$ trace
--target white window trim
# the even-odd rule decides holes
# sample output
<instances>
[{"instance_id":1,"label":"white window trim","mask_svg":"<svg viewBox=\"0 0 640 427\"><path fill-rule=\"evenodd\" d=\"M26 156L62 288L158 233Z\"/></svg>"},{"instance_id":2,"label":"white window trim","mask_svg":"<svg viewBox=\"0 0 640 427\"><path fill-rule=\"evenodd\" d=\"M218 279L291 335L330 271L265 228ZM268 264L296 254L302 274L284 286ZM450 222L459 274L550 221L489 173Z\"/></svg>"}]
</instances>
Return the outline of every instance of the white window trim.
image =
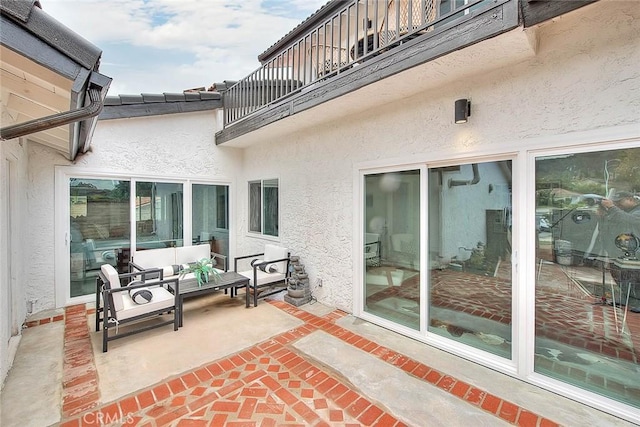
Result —
<instances>
[{"instance_id":1,"label":"white window trim","mask_svg":"<svg viewBox=\"0 0 640 427\"><path fill-rule=\"evenodd\" d=\"M246 188L247 194L247 226L246 237L263 239L275 242L280 242L282 233L281 226L281 181L280 177L271 177L273 178L248 179ZM278 231L278 235L276 236L264 234L264 220L265 222L264 213L264 181L277 180L278 182L278 225L277 223ZM253 183L260 183L261 187L261 192L260 196L261 204L261 223L260 225L261 231L254 231L250 230L251 214L252 210L251 203L251 198L250 185Z\"/></svg>"}]
</instances>

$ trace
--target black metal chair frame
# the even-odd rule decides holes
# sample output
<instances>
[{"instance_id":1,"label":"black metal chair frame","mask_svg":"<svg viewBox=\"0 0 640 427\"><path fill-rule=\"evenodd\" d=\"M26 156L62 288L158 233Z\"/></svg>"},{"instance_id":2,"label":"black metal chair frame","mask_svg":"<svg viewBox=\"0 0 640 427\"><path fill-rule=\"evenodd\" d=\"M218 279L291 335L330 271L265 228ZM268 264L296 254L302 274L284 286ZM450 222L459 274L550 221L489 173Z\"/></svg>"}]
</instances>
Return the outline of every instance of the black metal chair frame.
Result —
<instances>
[{"instance_id":1,"label":"black metal chair frame","mask_svg":"<svg viewBox=\"0 0 640 427\"><path fill-rule=\"evenodd\" d=\"M142 283L128 286L123 286L116 288L111 288L110 283L100 270L96 280L96 298L95 329L98 333L101 322L103 326L103 342L102 351L107 353L108 342L114 340L170 324L174 323L174 331L178 330L179 326L180 314L182 310L179 295L179 283L177 278L147 282L146 274L162 274L162 269L150 269L141 272L137 272L120 274L118 276L122 283L123 279L131 279L139 278ZM116 327L153 316L155 316L173 312L173 318L159 323L149 324L145 326L122 333L110 336L109 335L110 324L116 321L115 316L110 316L111 310L114 305L113 294L117 292L128 292L133 289L140 288L147 288L151 286L163 286L169 283L174 283L174 303L172 306L148 312L140 315L125 319L117 320ZM104 307L101 306L101 295Z\"/></svg>"},{"instance_id":2,"label":"black metal chair frame","mask_svg":"<svg viewBox=\"0 0 640 427\"><path fill-rule=\"evenodd\" d=\"M290 252L287 252L287 257L282 259L262 261L262 262L252 264L253 274L253 280L246 288L246 292L248 293L250 288L253 288L254 300L254 307L258 305L258 300L282 291L282 288L287 286L287 282L290 275ZM286 260L286 270L284 279L257 285L257 272L261 266L265 266L274 263L282 262ZM264 256L264 252L255 254L242 256L234 258L234 272L238 273L238 261L243 259L254 258L259 259L256 257ZM261 293L259 297L257 290L260 288L271 287L279 284L282 283L278 288L268 292ZM249 299L247 296L246 301L246 307L249 308Z\"/></svg>"}]
</instances>

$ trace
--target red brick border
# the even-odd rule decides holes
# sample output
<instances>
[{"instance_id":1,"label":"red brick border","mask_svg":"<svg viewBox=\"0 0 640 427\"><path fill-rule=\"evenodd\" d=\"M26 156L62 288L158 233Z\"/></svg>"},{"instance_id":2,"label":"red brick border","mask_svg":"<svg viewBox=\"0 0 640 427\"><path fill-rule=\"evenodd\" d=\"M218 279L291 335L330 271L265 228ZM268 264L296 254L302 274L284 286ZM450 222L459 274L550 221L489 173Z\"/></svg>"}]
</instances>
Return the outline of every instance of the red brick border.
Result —
<instances>
[{"instance_id":1,"label":"red brick border","mask_svg":"<svg viewBox=\"0 0 640 427\"><path fill-rule=\"evenodd\" d=\"M303 325L242 351L172 378L109 403L98 406L97 378L84 306L69 307L66 312L63 418L61 425L65 427L103 424L107 421L121 425L162 426L170 425L253 426L257 425L272 426L285 424L293 426L405 426L379 402L375 402L353 389L332 372L317 365L288 345L316 330L322 330L357 348L513 425L526 426L559 426L556 422L540 416L517 405L443 373L409 357L336 325L335 321L348 314L338 309L321 318L281 301L270 301L272 305L303 321ZM73 396L78 398L71 401L69 390L78 390L76 386L85 392ZM85 375L72 375L76 368L84 370Z\"/></svg>"}]
</instances>

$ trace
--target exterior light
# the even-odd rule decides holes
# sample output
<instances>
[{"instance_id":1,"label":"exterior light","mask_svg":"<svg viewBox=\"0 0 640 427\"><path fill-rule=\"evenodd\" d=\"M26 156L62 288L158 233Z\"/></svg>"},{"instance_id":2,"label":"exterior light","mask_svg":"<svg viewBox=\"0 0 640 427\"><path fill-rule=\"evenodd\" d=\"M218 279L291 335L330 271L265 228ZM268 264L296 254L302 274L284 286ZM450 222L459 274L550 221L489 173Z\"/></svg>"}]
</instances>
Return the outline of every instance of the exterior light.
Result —
<instances>
[{"instance_id":1,"label":"exterior light","mask_svg":"<svg viewBox=\"0 0 640 427\"><path fill-rule=\"evenodd\" d=\"M467 123L468 118L471 114L470 109L470 101L467 99L459 99L455 101L455 124Z\"/></svg>"}]
</instances>

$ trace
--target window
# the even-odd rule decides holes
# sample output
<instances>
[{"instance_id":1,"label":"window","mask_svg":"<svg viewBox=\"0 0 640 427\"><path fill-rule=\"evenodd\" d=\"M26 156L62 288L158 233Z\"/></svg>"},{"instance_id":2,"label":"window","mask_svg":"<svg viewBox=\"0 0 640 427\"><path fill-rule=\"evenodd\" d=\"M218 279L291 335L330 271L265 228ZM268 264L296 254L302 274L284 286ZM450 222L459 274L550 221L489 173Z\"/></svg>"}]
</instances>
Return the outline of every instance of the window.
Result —
<instances>
[{"instance_id":1,"label":"window","mask_svg":"<svg viewBox=\"0 0 640 427\"><path fill-rule=\"evenodd\" d=\"M640 371L638 367L638 331L640 323L640 266L638 249L640 232L640 201L638 197L640 148L575 153L570 152L537 157L535 174L536 194L535 214L536 222L535 259L529 260L536 263L535 290L535 371L640 409Z\"/></svg>"},{"instance_id":2,"label":"window","mask_svg":"<svg viewBox=\"0 0 640 427\"><path fill-rule=\"evenodd\" d=\"M268 179L270 180L252 181L249 182L249 231L255 233L259 233L270 236L278 236L278 179Z\"/></svg>"},{"instance_id":3,"label":"window","mask_svg":"<svg viewBox=\"0 0 640 427\"><path fill-rule=\"evenodd\" d=\"M211 246L211 251L224 255L229 255L228 249L229 233L228 223L229 211L228 203L229 197L229 187L225 185L192 184L192 238L193 244L200 244L208 242Z\"/></svg>"},{"instance_id":4,"label":"window","mask_svg":"<svg viewBox=\"0 0 640 427\"><path fill-rule=\"evenodd\" d=\"M429 169L428 254L429 266L428 275L428 331L432 333L508 359L512 357L512 282L511 259L512 165L510 160L501 160L434 168Z\"/></svg>"},{"instance_id":5,"label":"window","mask_svg":"<svg viewBox=\"0 0 640 427\"><path fill-rule=\"evenodd\" d=\"M176 179L172 182L161 182L151 178L141 179L125 176L99 177L74 173L70 175L60 170L57 180L65 185L68 196L56 201L56 221L66 227L61 227L59 251L69 250L67 257L57 257L56 270L65 272L56 288L57 296L62 300L82 298L95 294L96 276L102 264L109 263L121 273L127 272L130 256L138 251L156 248L177 247L208 243L213 251L225 255L229 255L229 229L234 222L229 213L229 186L224 184L204 183L194 183L188 179Z\"/></svg>"},{"instance_id":6,"label":"window","mask_svg":"<svg viewBox=\"0 0 640 427\"><path fill-rule=\"evenodd\" d=\"M416 330L420 330L420 254L419 250L420 232L420 170L403 171L366 175L365 180L365 191L366 197L364 237L364 287L365 311Z\"/></svg>"},{"instance_id":7,"label":"window","mask_svg":"<svg viewBox=\"0 0 640 427\"><path fill-rule=\"evenodd\" d=\"M136 187L135 211L137 250L169 246L183 246L183 185L179 183L137 182Z\"/></svg>"}]
</instances>

